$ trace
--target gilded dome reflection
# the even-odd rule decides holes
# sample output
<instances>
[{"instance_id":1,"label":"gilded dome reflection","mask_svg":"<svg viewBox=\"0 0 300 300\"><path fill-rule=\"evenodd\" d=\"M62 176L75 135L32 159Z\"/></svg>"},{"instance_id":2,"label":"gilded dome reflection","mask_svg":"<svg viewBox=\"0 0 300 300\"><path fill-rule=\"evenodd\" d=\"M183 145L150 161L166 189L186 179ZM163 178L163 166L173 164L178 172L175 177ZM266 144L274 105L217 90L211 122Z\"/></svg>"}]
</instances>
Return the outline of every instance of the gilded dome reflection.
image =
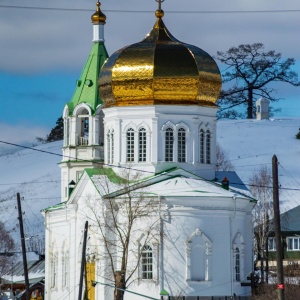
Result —
<instances>
[{"instance_id":1,"label":"gilded dome reflection","mask_svg":"<svg viewBox=\"0 0 300 300\"><path fill-rule=\"evenodd\" d=\"M180 42L171 35L161 18L158 18L152 30L143 41L123 48L115 52L105 63L100 73L99 86L101 97L105 104L105 107L118 106L145 105L153 105L157 104L166 105L176 104L183 105L205 105L214 106L218 98L221 88L221 77L220 72L216 63L212 57L204 51L194 46Z\"/></svg>"}]
</instances>

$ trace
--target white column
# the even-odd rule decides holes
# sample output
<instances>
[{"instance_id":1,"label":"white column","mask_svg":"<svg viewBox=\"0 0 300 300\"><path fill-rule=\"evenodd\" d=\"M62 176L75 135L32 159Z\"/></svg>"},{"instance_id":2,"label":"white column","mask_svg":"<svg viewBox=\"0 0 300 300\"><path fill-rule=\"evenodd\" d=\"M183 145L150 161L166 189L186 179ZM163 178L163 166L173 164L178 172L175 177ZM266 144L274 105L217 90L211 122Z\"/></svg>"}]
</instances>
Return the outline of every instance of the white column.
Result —
<instances>
[{"instance_id":1,"label":"white column","mask_svg":"<svg viewBox=\"0 0 300 300\"><path fill-rule=\"evenodd\" d=\"M138 133L137 128L134 132L134 163L138 163L139 159L139 132Z\"/></svg>"},{"instance_id":2,"label":"white column","mask_svg":"<svg viewBox=\"0 0 300 300\"><path fill-rule=\"evenodd\" d=\"M199 135L198 120L194 120L192 127L192 132L191 136L192 142L192 163L195 164L199 162L200 162L200 144Z\"/></svg>"},{"instance_id":3,"label":"white column","mask_svg":"<svg viewBox=\"0 0 300 300\"><path fill-rule=\"evenodd\" d=\"M77 126L76 121L76 117L73 116L71 117L70 118L69 124L70 128L70 133L69 131L70 137L70 144L71 146L75 146L77 145L78 135L76 133L76 128Z\"/></svg>"},{"instance_id":4,"label":"white column","mask_svg":"<svg viewBox=\"0 0 300 300\"><path fill-rule=\"evenodd\" d=\"M100 116L96 115L94 117L94 131L93 144L96 145L100 145L99 126L99 117Z\"/></svg>"},{"instance_id":5,"label":"white column","mask_svg":"<svg viewBox=\"0 0 300 300\"><path fill-rule=\"evenodd\" d=\"M158 118L156 117L154 118L152 118L152 125L151 138L149 134L149 143L148 142L148 134L147 137L147 150L151 151L149 156L150 158L150 162L155 163L159 162L157 161L163 159L160 157L158 157L158 150L160 154L161 153L159 150L161 147L161 138L159 142L158 137ZM148 158L147 156L147 161L149 161ZM151 142L151 146L150 144Z\"/></svg>"},{"instance_id":6,"label":"white column","mask_svg":"<svg viewBox=\"0 0 300 300\"><path fill-rule=\"evenodd\" d=\"M176 127L173 132L173 160L174 162L178 162L178 132Z\"/></svg>"}]
</instances>

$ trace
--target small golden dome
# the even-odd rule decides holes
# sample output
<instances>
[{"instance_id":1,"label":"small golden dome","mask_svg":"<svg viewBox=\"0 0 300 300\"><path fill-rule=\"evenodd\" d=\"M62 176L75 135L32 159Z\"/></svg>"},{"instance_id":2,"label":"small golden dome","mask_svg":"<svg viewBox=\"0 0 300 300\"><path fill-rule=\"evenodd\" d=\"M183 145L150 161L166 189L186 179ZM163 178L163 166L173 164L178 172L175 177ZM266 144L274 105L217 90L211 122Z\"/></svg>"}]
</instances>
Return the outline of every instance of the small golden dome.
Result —
<instances>
[{"instance_id":1,"label":"small golden dome","mask_svg":"<svg viewBox=\"0 0 300 300\"><path fill-rule=\"evenodd\" d=\"M155 14L157 18L162 18L164 15L164 11L161 9L157 9L159 10L156 10Z\"/></svg>"},{"instance_id":2,"label":"small golden dome","mask_svg":"<svg viewBox=\"0 0 300 300\"><path fill-rule=\"evenodd\" d=\"M92 23L96 24L101 23L105 23L106 19L105 13L104 15L100 9L101 2L100 4L99 0L96 4L97 8L95 13L91 16Z\"/></svg>"},{"instance_id":3,"label":"small golden dome","mask_svg":"<svg viewBox=\"0 0 300 300\"><path fill-rule=\"evenodd\" d=\"M219 69L215 61L209 54L195 46L183 43L174 38L167 29L161 17L158 18L152 30L143 41L123 48L113 53L103 66L100 73L99 84L99 89L101 97L106 107L119 106L154 105L191 105L214 106L219 96L221 88L221 77Z\"/></svg>"}]
</instances>

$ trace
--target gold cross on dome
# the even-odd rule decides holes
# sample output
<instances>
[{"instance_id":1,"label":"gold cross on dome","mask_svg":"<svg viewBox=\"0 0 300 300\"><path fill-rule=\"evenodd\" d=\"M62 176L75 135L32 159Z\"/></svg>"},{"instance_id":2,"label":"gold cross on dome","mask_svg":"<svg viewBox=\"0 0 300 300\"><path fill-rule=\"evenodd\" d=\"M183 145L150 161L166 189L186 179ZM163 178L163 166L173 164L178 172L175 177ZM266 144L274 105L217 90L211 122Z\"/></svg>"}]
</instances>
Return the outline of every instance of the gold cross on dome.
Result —
<instances>
[{"instance_id":1,"label":"gold cross on dome","mask_svg":"<svg viewBox=\"0 0 300 300\"><path fill-rule=\"evenodd\" d=\"M156 0L154 1L158 2L158 10L161 10L161 3L165 1L166 0Z\"/></svg>"}]
</instances>

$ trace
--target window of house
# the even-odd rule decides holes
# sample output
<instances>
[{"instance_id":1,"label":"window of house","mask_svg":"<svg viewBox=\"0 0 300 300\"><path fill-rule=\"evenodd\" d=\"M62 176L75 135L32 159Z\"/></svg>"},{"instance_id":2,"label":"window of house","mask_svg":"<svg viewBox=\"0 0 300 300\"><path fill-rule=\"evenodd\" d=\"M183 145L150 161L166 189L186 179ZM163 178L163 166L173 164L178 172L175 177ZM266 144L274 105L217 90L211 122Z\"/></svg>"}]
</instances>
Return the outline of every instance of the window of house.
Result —
<instances>
[{"instance_id":1,"label":"window of house","mask_svg":"<svg viewBox=\"0 0 300 300\"><path fill-rule=\"evenodd\" d=\"M288 250L291 251L299 251L300 249L300 238L298 237L292 237L288 238Z\"/></svg>"},{"instance_id":2,"label":"window of house","mask_svg":"<svg viewBox=\"0 0 300 300\"><path fill-rule=\"evenodd\" d=\"M173 151L174 137L173 130L172 128L168 128L166 129L165 138L165 160L166 162L170 162L173 161Z\"/></svg>"},{"instance_id":3,"label":"window of house","mask_svg":"<svg viewBox=\"0 0 300 300\"><path fill-rule=\"evenodd\" d=\"M239 248L236 248L235 251L235 279L236 281L240 281L240 253Z\"/></svg>"},{"instance_id":4,"label":"window of house","mask_svg":"<svg viewBox=\"0 0 300 300\"><path fill-rule=\"evenodd\" d=\"M204 132L201 128L200 133L200 163L204 164L204 146L205 142L204 137Z\"/></svg>"},{"instance_id":5,"label":"window of house","mask_svg":"<svg viewBox=\"0 0 300 300\"><path fill-rule=\"evenodd\" d=\"M207 130L206 135L206 164L210 164L211 162L211 137L210 132L211 131Z\"/></svg>"},{"instance_id":6,"label":"window of house","mask_svg":"<svg viewBox=\"0 0 300 300\"><path fill-rule=\"evenodd\" d=\"M130 127L127 131L127 162L134 162L134 130L131 128Z\"/></svg>"},{"instance_id":7,"label":"window of house","mask_svg":"<svg viewBox=\"0 0 300 300\"><path fill-rule=\"evenodd\" d=\"M152 279L153 277L153 253L152 249L149 245L145 245L143 248L141 258L141 275L142 279Z\"/></svg>"},{"instance_id":8,"label":"window of house","mask_svg":"<svg viewBox=\"0 0 300 300\"><path fill-rule=\"evenodd\" d=\"M276 251L276 241L274 237L270 237L268 240L268 250L271 251Z\"/></svg>"},{"instance_id":9,"label":"window of house","mask_svg":"<svg viewBox=\"0 0 300 300\"><path fill-rule=\"evenodd\" d=\"M145 128L141 128L139 131L139 162L145 162L146 160L146 130Z\"/></svg>"},{"instance_id":10,"label":"window of house","mask_svg":"<svg viewBox=\"0 0 300 300\"><path fill-rule=\"evenodd\" d=\"M181 128L178 131L178 162L186 162L186 134L185 129Z\"/></svg>"}]
</instances>

